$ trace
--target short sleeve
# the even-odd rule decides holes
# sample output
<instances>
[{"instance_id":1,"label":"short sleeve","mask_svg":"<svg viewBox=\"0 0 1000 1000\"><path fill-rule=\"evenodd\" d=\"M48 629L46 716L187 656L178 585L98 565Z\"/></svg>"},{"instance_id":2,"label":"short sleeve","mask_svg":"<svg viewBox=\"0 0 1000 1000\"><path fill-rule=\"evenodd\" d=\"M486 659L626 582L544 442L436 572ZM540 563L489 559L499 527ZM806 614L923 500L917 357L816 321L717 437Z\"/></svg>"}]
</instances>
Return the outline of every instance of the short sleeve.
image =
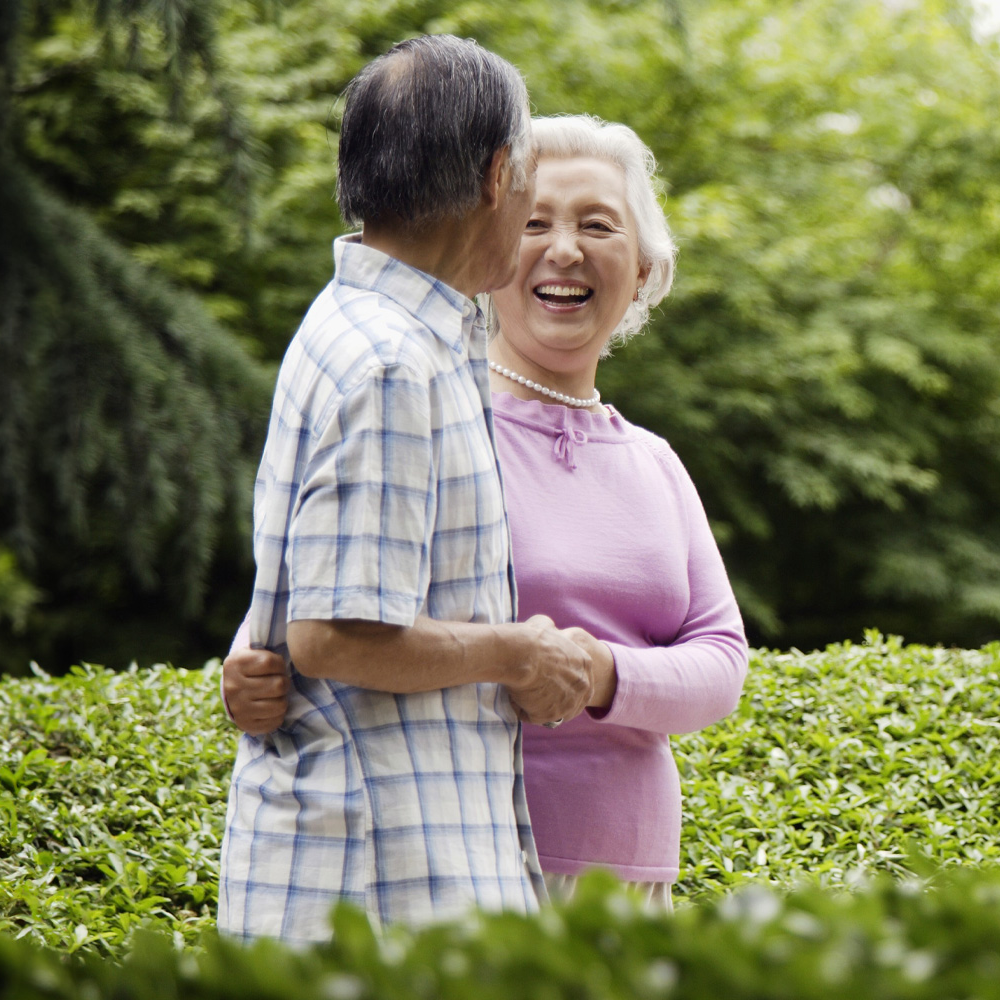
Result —
<instances>
[{"instance_id":1,"label":"short sleeve","mask_svg":"<svg viewBox=\"0 0 1000 1000\"><path fill-rule=\"evenodd\" d=\"M288 619L361 619L410 626L425 603L430 574L430 550L436 506L434 454L429 383L409 369L398 365L373 369L339 401L319 425L290 521L287 553L290 588Z\"/></svg>"}]
</instances>

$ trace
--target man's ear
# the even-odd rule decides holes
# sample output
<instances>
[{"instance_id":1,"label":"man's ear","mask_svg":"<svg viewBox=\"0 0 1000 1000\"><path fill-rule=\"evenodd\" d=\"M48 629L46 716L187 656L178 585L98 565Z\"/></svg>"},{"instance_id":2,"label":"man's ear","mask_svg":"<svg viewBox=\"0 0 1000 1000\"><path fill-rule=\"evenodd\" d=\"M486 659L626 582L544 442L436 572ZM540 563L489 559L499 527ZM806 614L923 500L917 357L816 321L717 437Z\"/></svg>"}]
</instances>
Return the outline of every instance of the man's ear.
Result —
<instances>
[{"instance_id":1,"label":"man's ear","mask_svg":"<svg viewBox=\"0 0 1000 1000\"><path fill-rule=\"evenodd\" d=\"M482 197L484 205L489 208L494 209L499 205L502 192L509 183L510 167L510 147L503 147L494 153L486 170L482 185Z\"/></svg>"}]
</instances>

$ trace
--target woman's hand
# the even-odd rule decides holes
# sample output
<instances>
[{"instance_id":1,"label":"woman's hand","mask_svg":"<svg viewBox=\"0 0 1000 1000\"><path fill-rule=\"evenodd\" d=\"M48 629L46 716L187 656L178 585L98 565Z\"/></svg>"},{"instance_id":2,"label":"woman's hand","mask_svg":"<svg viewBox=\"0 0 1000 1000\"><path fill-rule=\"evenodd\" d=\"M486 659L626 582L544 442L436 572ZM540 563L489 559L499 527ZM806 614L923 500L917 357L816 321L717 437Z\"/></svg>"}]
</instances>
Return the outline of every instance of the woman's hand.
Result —
<instances>
[{"instance_id":1,"label":"woman's hand","mask_svg":"<svg viewBox=\"0 0 1000 1000\"><path fill-rule=\"evenodd\" d=\"M593 697L592 665L586 650L563 631L555 627L551 619L543 615L535 615L523 623L500 627L516 629L523 638L523 654L517 658L517 676L509 676L505 682L517 715L522 721L538 724L555 723L575 717L583 711Z\"/></svg>"},{"instance_id":2,"label":"woman's hand","mask_svg":"<svg viewBox=\"0 0 1000 1000\"><path fill-rule=\"evenodd\" d=\"M281 725L288 707L289 680L283 658L274 652L245 647L232 652L223 662L223 692L227 706L235 724L250 735L259 736L272 732Z\"/></svg>"},{"instance_id":3,"label":"woman's hand","mask_svg":"<svg viewBox=\"0 0 1000 1000\"><path fill-rule=\"evenodd\" d=\"M581 628L573 627L562 631L590 656L592 664L593 691L586 707L604 709L609 708L614 698L617 688L617 673L613 654L609 646Z\"/></svg>"}]
</instances>

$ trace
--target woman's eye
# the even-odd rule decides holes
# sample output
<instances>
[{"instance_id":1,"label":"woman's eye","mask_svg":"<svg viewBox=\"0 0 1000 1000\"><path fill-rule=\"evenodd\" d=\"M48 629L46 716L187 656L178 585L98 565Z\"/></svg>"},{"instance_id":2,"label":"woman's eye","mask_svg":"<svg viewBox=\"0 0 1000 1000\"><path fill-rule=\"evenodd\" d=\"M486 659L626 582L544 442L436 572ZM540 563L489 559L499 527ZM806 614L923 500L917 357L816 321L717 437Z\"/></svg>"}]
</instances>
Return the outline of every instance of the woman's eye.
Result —
<instances>
[{"instance_id":1,"label":"woman's eye","mask_svg":"<svg viewBox=\"0 0 1000 1000\"><path fill-rule=\"evenodd\" d=\"M526 225L526 231L543 229L544 225L542 221L537 219L529 219Z\"/></svg>"},{"instance_id":2,"label":"woman's eye","mask_svg":"<svg viewBox=\"0 0 1000 1000\"><path fill-rule=\"evenodd\" d=\"M610 233L612 230L610 226L600 221L592 220L585 224L586 229L593 231Z\"/></svg>"}]
</instances>

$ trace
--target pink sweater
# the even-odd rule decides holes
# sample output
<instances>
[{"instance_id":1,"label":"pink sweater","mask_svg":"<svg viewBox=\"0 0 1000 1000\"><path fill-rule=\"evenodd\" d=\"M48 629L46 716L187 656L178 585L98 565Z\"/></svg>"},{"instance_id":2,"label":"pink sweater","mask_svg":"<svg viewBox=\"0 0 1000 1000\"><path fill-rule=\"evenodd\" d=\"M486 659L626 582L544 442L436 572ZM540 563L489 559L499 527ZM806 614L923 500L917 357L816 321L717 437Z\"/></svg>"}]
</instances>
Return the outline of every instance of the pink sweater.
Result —
<instances>
[{"instance_id":1,"label":"pink sweater","mask_svg":"<svg viewBox=\"0 0 1000 1000\"><path fill-rule=\"evenodd\" d=\"M616 414L609 417L494 393L494 415L512 537L520 621L541 612L561 627L581 626L610 645L619 677L616 697L606 713L586 713L553 730L526 724L523 739L525 779L532 826L543 871L571 876L594 864L609 867L625 880L671 882L678 876L681 811L680 783L668 736L698 730L724 718L737 704L747 667L747 648L741 618L697 491L669 444ZM246 621L234 640L233 648L249 645Z\"/></svg>"},{"instance_id":2,"label":"pink sweater","mask_svg":"<svg viewBox=\"0 0 1000 1000\"><path fill-rule=\"evenodd\" d=\"M615 414L609 417L497 394L492 399L512 537L519 619L546 613L559 627L581 626L610 645L616 661L619 688L605 714L587 713L553 730L527 724L524 733L525 778L532 824L543 871L572 875L596 864L611 867L623 880L674 881L678 876L681 811L680 783L668 736L701 729L725 717L737 705L747 667L747 647L740 615L700 499L679 459L666 442Z\"/></svg>"}]
</instances>

